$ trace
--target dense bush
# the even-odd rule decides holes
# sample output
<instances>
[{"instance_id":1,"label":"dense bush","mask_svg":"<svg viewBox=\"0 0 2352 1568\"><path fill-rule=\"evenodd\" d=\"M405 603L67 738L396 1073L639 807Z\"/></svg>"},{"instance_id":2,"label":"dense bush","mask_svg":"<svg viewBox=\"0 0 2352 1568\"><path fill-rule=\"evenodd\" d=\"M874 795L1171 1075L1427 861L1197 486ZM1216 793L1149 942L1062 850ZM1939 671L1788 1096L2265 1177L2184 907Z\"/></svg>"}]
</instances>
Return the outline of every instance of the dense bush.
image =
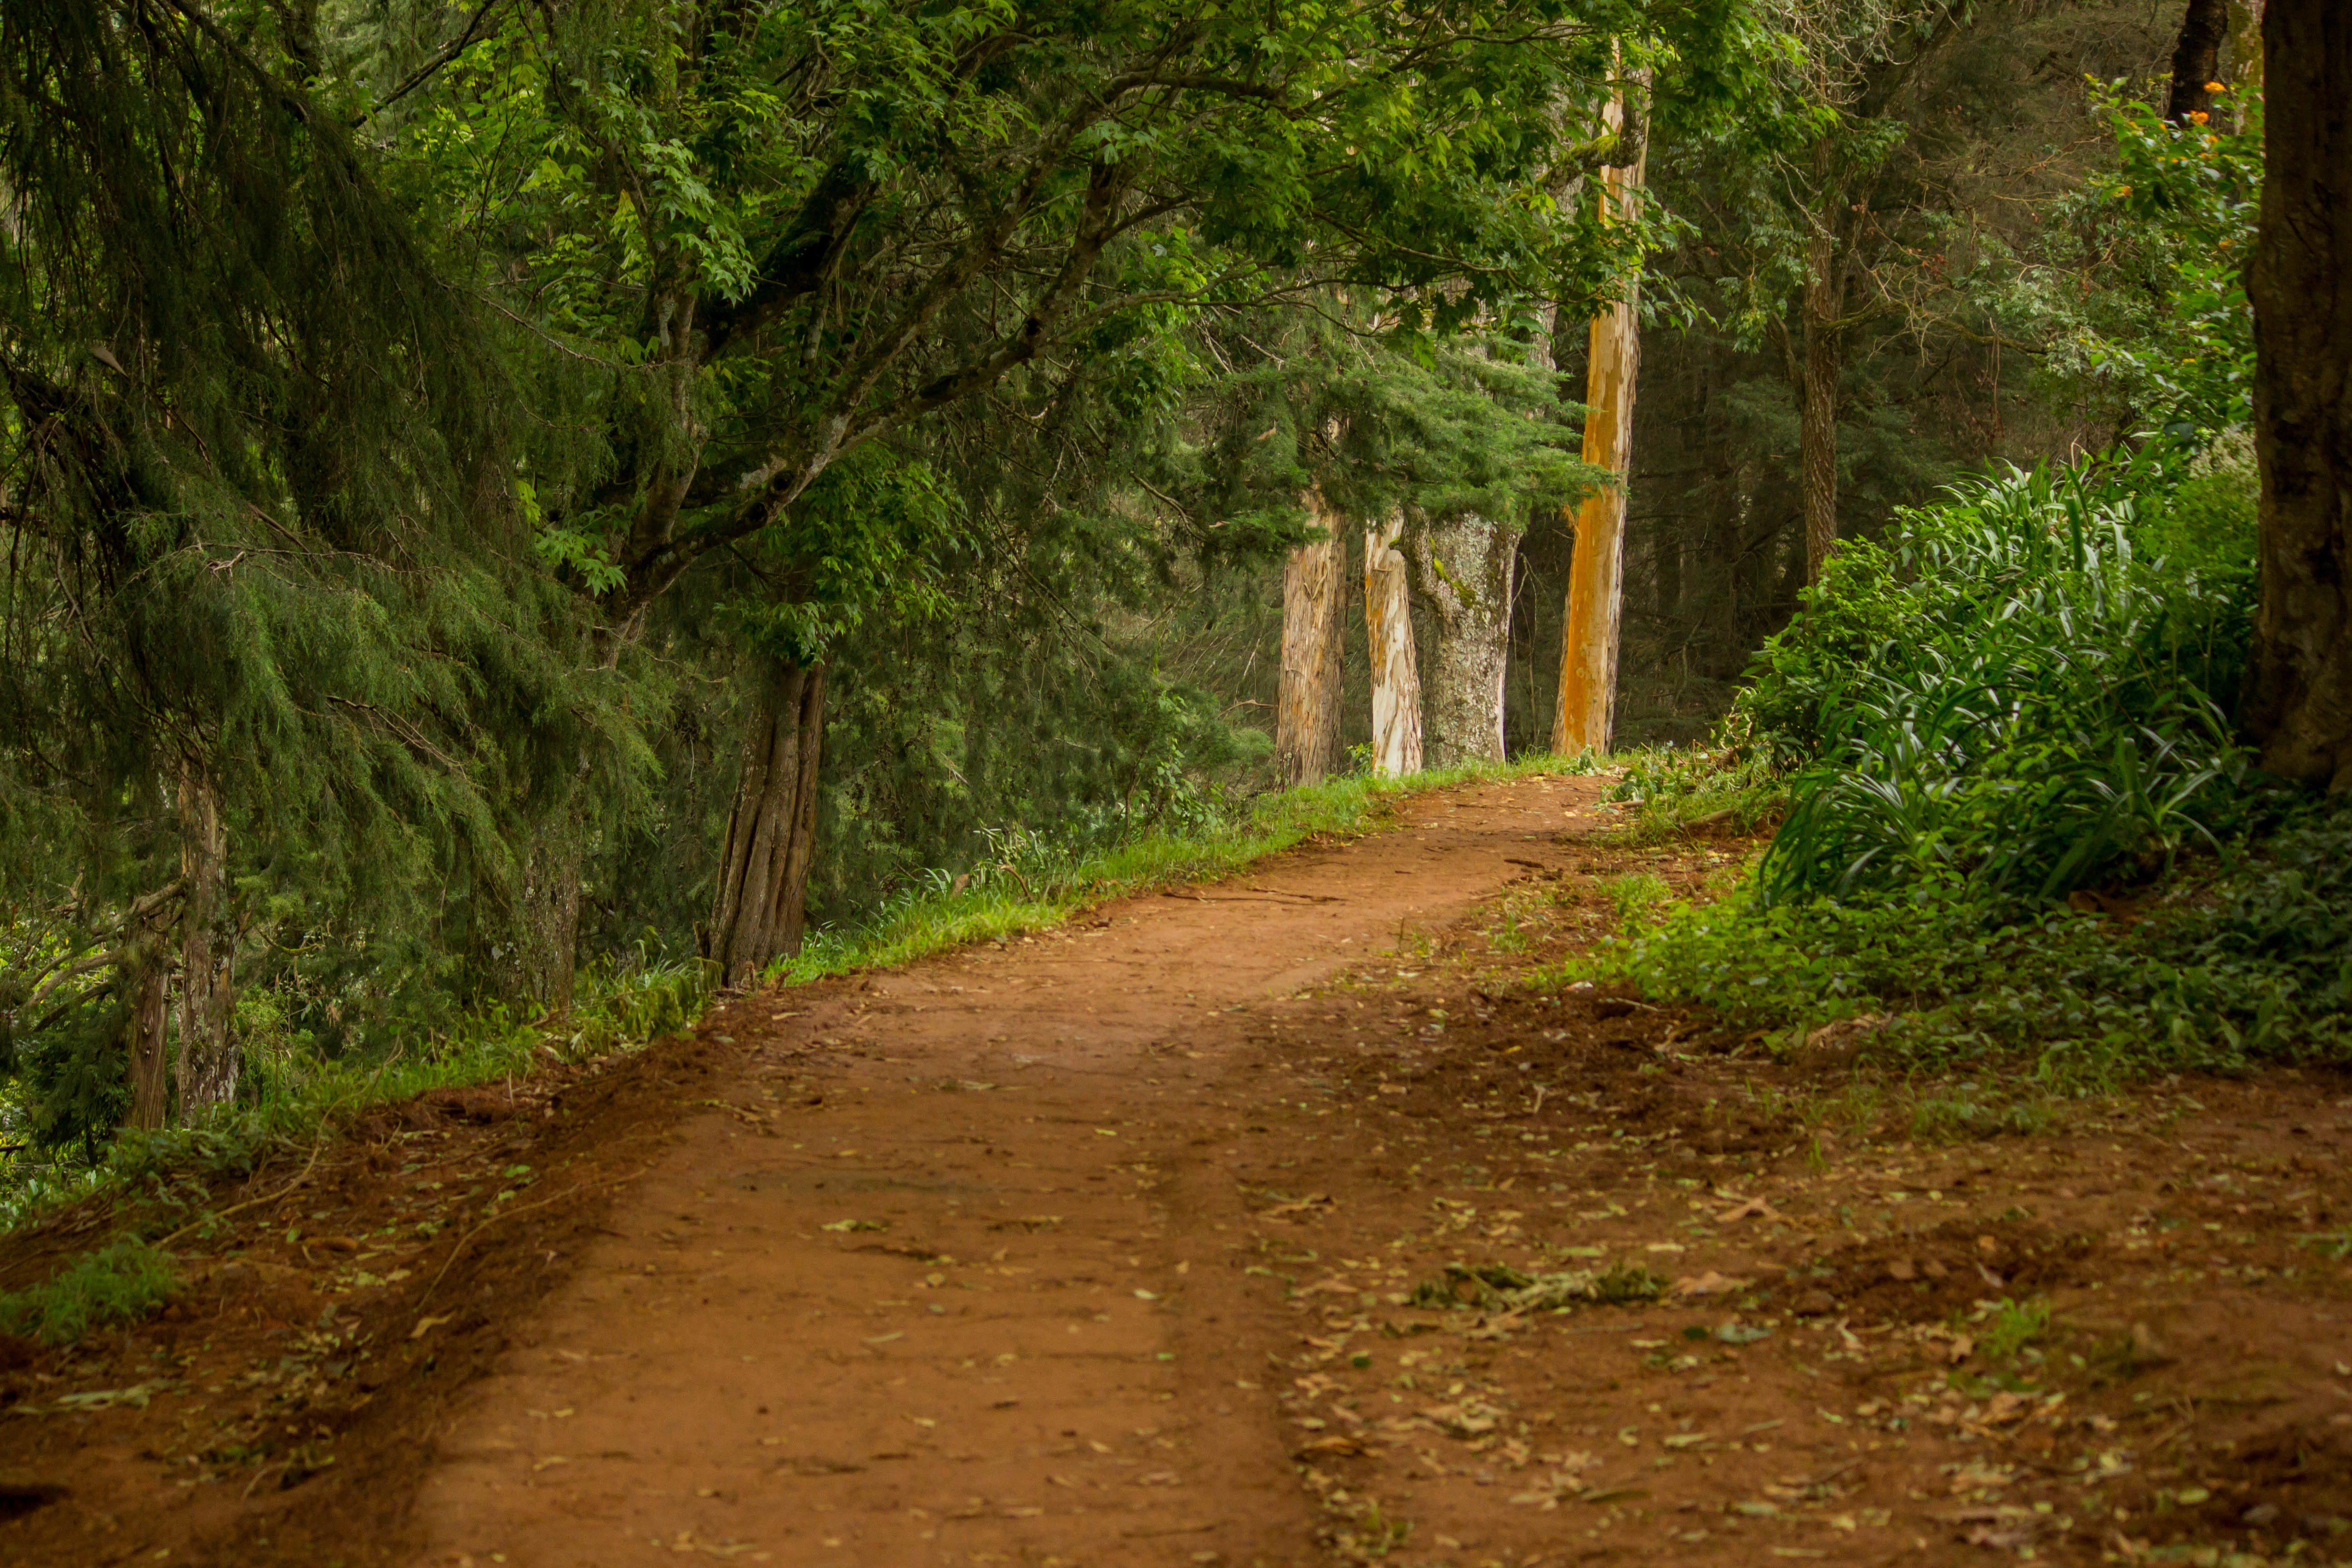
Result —
<instances>
[{"instance_id":1,"label":"dense bush","mask_svg":"<svg viewBox=\"0 0 2352 1568\"><path fill-rule=\"evenodd\" d=\"M2242 763L2231 737L2231 710L2249 638L2253 500L2249 476L2235 466L2169 472L2161 455L2131 461L2013 474L1968 488L1946 505L1906 512L1885 546L1847 545L1791 626L1767 645L1731 719L1731 735L1788 769L1788 818L1759 873L1765 902L1960 879L1966 895L2031 905L2113 878L2151 874L2192 844L2217 848L2244 800Z\"/></svg>"},{"instance_id":2,"label":"dense bush","mask_svg":"<svg viewBox=\"0 0 2352 1568\"><path fill-rule=\"evenodd\" d=\"M2074 1087L2154 1068L2231 1068L2254 1058L2337 1055L2352 1042L2352 809L2294 798L2252 771L2232 731L2253 606L2253 479L2242 451L2225 444L2190 461L2168 452L1981 481L1939 507L1907 512L1883 545L1848 544L1791 625L1765 647L1712 754L1645 762L1620 787L1669 823L1726 798L1758 817L1757 796L1777 791L1786 816L1757 865L1718 901L1676 910L1604 952L1599 972L1712 1006L1733 1025L1770 1028L1867 1016L1874 1050L1925 1066L1989 1050L2032 1053L2043 1079Z\"/></svg>"}]
</instances>

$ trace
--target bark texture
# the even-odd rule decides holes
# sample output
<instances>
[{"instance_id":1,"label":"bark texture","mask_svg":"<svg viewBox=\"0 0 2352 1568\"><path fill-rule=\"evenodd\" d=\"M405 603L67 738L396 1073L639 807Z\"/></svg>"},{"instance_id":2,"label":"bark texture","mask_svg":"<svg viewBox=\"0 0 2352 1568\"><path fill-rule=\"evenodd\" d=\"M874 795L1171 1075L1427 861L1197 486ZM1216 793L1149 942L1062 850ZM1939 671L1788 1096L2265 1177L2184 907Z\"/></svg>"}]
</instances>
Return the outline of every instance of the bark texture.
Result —
<instances>
[{"instance_id":1,"label":"bark texture","mask_svg":"<svg viewBox=\"0 0 2352 1568\"><path fill-rule=\"evenodd\" d=\"M227 845L217 786L206 763L192 758L183 762L177 786L184 890L181 915L181 1012L176 1087L182 1121L194 1121L206 1110L233 1100L240 1073L239 1053L232 1037L234 928L227 881Z\"/></svg>"},{"instance_id":2,"label":"bark texture","mask_svg":"<svg viewBox=\"0 0 2352 1568\"><path fill-rule=\"evenodd\" d=\"M1595 317L1591 324L1583 459L1620 475L1621 482L1587 496L1577 512L1551 749L1563 756L1610 749L1622 623L1622 568L1627 497L1622 479L1628 473L1639 356L1637 298L1630 283L1624 299ZM1639 161L1629 167L1606 169L1601 198L1604 221L1629 217L1644 174ZM1622 99L1612 117L1622 121Z\"/></svg>"},{"instance_id":3,"label":"bark texture","mask_svg":"<svg viewBox=\"0 0 2352 1568\"><path fill-rule=\"evenodd\" d=\"M2254 425L2262 479L2260 544L2261 590L2247 721L2265 769L2286 777L2338 790L2352 787L2352 8L2336 0L2269 0L2263 15L2266 179L2251 281L2258 354L2254 388Z\"/></svg>"},{"instance_id":4,"label":"bark texture","mask_svg":"<svg viewBox=\"0 0 2352 1568\"><path fill-rule=\"evenodd\" d=\"M126 956L126 1013L123 1026L123 1042L131 1101L124 1126L152 1131L167 1125L170 1110L170 1062L166 1027L166 996L168 972L163 932L152 931L139 933L131 952Z\"/></svg>"},{"instance_id":5,"label":"bark texture","mask_svg":"<svg viewBox=\"0 0 2352 1568\"><path fill-rule=\"evenodd\" d=\"M1803 342L1801 390L1801 483L1808 582L1817 582L1838 541L1838 446L1837 425L1843 346L1843 261L1835 238L1823 233L1810 242L1809 278L1801 303Z\"/></svg>"},{"instance_id":6,"label":"bark texture","mask_svg":"<svg viewBox=\"0 0 2352 1568\"><path fill-rule=\"evenodd\" d=\"M547 837L535 843L525 862L522 879L511 910L510 947L504 982L509 994L541 1005L558 1016L568 1014L572 1000L585 825L577 805L560 815Z\"/></svg>"},{"instance_id":7,"label":"bark texture","mask_svg":"<svg viewBox=\"0 0 2352 1568\"><path fill-rule=\"evenodd\" d=\"M1364 584L1370 673L1372 760L1376 773L1400 778L1423 769L1422 692L1412 631L1406 562L1395 546L1403 526L1401 513L1365 533Z\"/></svg>"},{"instance_id":8,"label":"bark texture","mask_svg":"<svg viewBox=\"0 0 2352 1568\"><path fill-rule=\"evenodd\" d=\"M1517 541L1522 530L1473 513L1425 523L1411 536L1412 560L1420 594L1433 610L1434 644L1426 659L1424 713L1427 762L1437 767L1504 757L1504 683L1507 672L1511 592Z\"/></svg>"},{"instance_id":9,"label":"bark texture","mask_svg":"<svg viewBox=\"0 0 2352 1568\"><path fill-rule=\"evenodd\" d=\"M779 665L771 669L751 716L704 952L719 965L722 983L731 986L751 983L768 962L798 952L803 935L805 894L815 847L817 785L823 738L824 671Z\"/></svg>"},{"instance_id":10,"label":"bark texture","mask_svg":"<svg viewBox=\"0 0 2352 1568\"><path fill-rule=\"evenodd\" d=\"M1345 548L1336 524L1318 494L1306 498L1310 521L1328 529L1328 538L1296 547L1286 563L1281 658L1276 718L1276 761L1284 783L1293 785L1317 782L1339 771L1341 688L1340 624Z\"/></svg>"},{"instance_id":11,"label":"bark texture","mask_svg":"<svg viewBox=\"0 0 2352 1568\"><path fill-rule=\"evenodd\" d=\"M2178 124L2196 114L2210 112L2214 99L2207 85L2218 78L2221 47L2230 32L2230 0L2189 0L2173 58L2166 117Z\"/></svg>"}]
</instances>

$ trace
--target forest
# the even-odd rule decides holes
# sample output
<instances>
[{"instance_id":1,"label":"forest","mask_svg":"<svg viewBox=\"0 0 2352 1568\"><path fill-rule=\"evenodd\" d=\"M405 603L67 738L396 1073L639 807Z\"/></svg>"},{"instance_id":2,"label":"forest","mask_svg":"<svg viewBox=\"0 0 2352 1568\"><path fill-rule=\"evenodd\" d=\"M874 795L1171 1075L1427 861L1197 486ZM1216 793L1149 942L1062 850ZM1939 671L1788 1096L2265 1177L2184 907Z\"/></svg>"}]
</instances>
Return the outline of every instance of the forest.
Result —
<instances>
[{"instance_id":1,"label":"forest","mask_svg":"<svg viewBox=\"0 0 2352 1568\"><path fill-rule=\"evenodd\" d=\"M2343 1068L2352 1044L2352 16L2327 0L1453 0L1222 6L1146 0L9 0L0 10L0 1220L37 1237L80 1214L142 1214L83 1274L1 1270L0 1333L61 1344L172 1296L170 1247L242 1181L264 1187L403 1106L594 1074L644 1051L960 952L1016 956L1128 896L1378 902L1377 877L1310 895L1223 880L1381 836L1425 803L1566 789L1606 836L1524 834L1539 877L1628 873L1503 915L1510 995L1680 1019L1738 1055L1904 1096L1938 1138L2025 1137L2100 1098Z\"/></svg>"},{"instance_id":2,"label":"forest","mask_svg":"<svg viewBox=\"0 0 2352 1568\"><path fill-rule=\"evenodd\" d=\"M6 666L0 759L5 1136L16 1158L89 1166L112 1137L588 1016L602 1032L844 942L916 899L1038 880L1144 834L1210 831L1272 786L1615 747L1685 770L1726 736L1748 784L1839 841L1775 854L1801 882L1874 845L1870 879L1936 867L2060 899L2135 858L2219 851L2268 818L2247 768L2326 782L2342 726L2247 749L2340 654L2340 628L2265 642L2291 668L2243 690L2257 575L2252 258L2263 174L2261 67L2244 5L1678 3L1202 21L1184 12L317 3L175 6L15 6L7 24ZM1877 643L1945 584L2022 574L2038 618L1953 629L1920 669L1872 668ZM2029 808L2004 789L2061 747L2076 786Z\"/></svg>"}]
</instances>

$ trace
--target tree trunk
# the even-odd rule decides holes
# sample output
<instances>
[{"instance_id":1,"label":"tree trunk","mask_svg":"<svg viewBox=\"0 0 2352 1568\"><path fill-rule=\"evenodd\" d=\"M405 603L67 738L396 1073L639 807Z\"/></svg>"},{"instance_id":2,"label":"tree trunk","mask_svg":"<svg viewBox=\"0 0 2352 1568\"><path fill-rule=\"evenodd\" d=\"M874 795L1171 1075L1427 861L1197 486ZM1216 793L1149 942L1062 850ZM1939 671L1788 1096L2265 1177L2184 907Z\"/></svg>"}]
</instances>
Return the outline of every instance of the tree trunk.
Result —
<instances>
[{"instance_id":1,"label":"tree trunk","mask_svg":"<svg viewBox=\"0 0 2352 1568\"><path fill-rule=\"evenodd\" d=\"M2230 0L2229 67L2233 125L2242 130L2251 102L2263 92L2262 42L2262 0Z\"/></svg>"},{"instance_id":2,"label":"tree trunk","mask_svg":"<svg viewBox=\"0 0 2352 1568\"><path fill-rule=\"evenodd\" d=\"M1429 655L1426 689L1426 747L1429 763L1443 768L1475 760L1501 761L1505 757L1503 711L1513 570L1520 530L1471 513L1426 523L1412 536L1412 556L1420 591L1435 610L1435 645Z\"/></svg>"},{"instance_id":3,"label":"tree trunk","mask_svg":"<svg viewBox=\"0 0 2352 1568\"><path fill-rule=\"evenodd\" d=\"M512 988L516 994L540 1005L558 1018L568 1015L572 1000L577 963L577 940L585 826L583 812L576 802L559 815L552 826L553 836L538 838L525 860L522 883L512 913Z\"/></svg>"},{"instance_id":4,"label":"tree trunk","mask_svg":"<svg viewBox=\"0 0 2352 1568\"><path fill-rule=\"evenodd\" d=\"M123 1037L131 1104L123 1125L133 1129L156 1130L168 1124L170 1109L170 1060L166 1030L166 987L169 967L165 960L166 942L163 931L152 931L136 933L132 952L126 956L126 1010Z\"/></svg>"},{"instance_id":5,"label":"tree trunk","mask_svg":"<svg viewBox=\"0 0 2352 1568\"><path fill-rule=\"evenodd\" d=\"M1345 545L1318 492L1306 498L1310 521L1327 529L1327 538L1296 547L1285 564L1281 660L1276 720L1276 758L1282 782L1287 786L1315 783L1339 771L1341 687L1340 621Z\"/></svg>"},{"instance_id":6,"label":"tree trunk","mask_svg":"<svg viewBox=\"0 0 2352 1568\"><path fill-rule=\"evenodd\" d=\"M2261 473L2260 593L2247 721L2265 769L2283 776L2338 790L2352 788L2352 10L2337 0L2268 0L2263 17L2266 178L2250 286L2255 318L2254 429Z\"/></svg>"},{"instance_id":7,"label":"tree trunk","mask_svg":"<svg viewBox=\"0 0 2352 1568\"><path fill-rule=\"evenodd\" d=\"M181 1021L177 1076L180 1115L184 1124L235 1098L241 1063L230 1030L234 1002L232 977L235 935L227 880L227 846L216 782L204 762L184 758L178 785L183 881Z\"/></svg>"},{"instance_id":8,"label":"tree trunk","mask_svg":"<svg viewBox=\"0 0 2352 1568\"><path fill-rule=\"evenodd\" d=\"M2207 86L2218 77L2221 47L2230 32L2229 0L2189 0L2173 58L2166 118L2177 124L2188 121L2192 115L2210 112L2213 97Z\"/></svg>"},{"instance_id":9,"label":"tree trunk","mask_svg":"<svg viewBox=\"0 0 2352 1568\"><path fill-rule=\"evenodd\" d=\"M1622 623L1622 568L1633 416L1639 360L1636 289L1630 281L1623 298L1594 318L1591 324L1583 459L1617 474L1619 482L1587 496L1576 518L1551 749L1555 753L1605 752L1611 747ZM1601 211L1604 221L1631 218L1644 169L1639 161L1628 168L1604 170ZM1612 121L1622 122L1622 98L1612 106Z\"/></svg>"},{"instance_id":10,"label":"tree trunk","mask_svg":"<svg viewBox=\"0 0 2352 1568\"><path fill-rule=\"evenodd\" d=\"M711 921L703 942L704 954L719 964L721 983L733 987L751 983L770 962L798 952L803 936L805 894L814 854L819 765L822 752L824 668L806 669L779 663L772 667L751 719L721 861Z\"/></svg>"},{"instance_id":11,"label":"tree trunk","mask_svg":"<svg viewBox=\"0 0 2352 1568\"><path fill-rule=\"evenodd\" d=\"M1841 264L1834 238L1826 234L1816 236L1809 247L1809 279L1802 297L1803 359L1801 387L1801 485L1808 582L1817 582L1838 538L1838 404L1842 362L1841 299L1835 273Z\"/></svg>"},{"instance_id":12,"label":"tree trunk","mask_svg":"<svg viewBox=\"0 0 2352 1568\"><path fill-rule=\"evenodd\" d=\"M1422 696L1410 613L1410 599L1404 557L1394 546L1404 523L1400 511L1379 529L1365 531L1365 602L1370 666L1372 753L1374 771L1384 777L1402 777L1423 770Z\"/></svg>"}]
</instances>

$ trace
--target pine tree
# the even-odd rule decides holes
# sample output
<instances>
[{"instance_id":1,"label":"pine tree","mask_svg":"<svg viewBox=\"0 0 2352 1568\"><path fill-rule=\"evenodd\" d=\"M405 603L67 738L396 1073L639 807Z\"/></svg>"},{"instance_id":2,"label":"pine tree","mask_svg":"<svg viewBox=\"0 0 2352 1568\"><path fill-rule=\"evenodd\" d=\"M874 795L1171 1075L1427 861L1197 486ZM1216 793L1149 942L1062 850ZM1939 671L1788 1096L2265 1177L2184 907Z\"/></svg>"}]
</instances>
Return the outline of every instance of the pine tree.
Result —
<instances>
[{"instance_id":1,"label":"pine tree","mask_svg":"<svg viewBox=\"0 0 2352 1568\"><path fill-rule=\"evenodd\" d=\"M304 44L259 18L232 27L192 5L31 0L0 16L0 173L14 204L0 239L0 384L9 406L0 701L0 843L5 843L14 1053L42 1090L45 1140L86 1139L131 1104L134 1121L160 1120L163 975L177 957L179 1112L192 1116L235 1095L240 1073L233 1025L239 949L274 927L281 952L329 930L369 976L333 1005L352 1020L377 1010L406 960L439 975L445 884L458 868L506 859L495 778L532 765L530 732L485 725L489 709L535 710L547 736L565 731L566 617L513 558L527 547L507 461L505 393L468 311L439 287L408 202L376 179L346 132L355 111L278 74Z\"/></svg>"}]
</instances>

